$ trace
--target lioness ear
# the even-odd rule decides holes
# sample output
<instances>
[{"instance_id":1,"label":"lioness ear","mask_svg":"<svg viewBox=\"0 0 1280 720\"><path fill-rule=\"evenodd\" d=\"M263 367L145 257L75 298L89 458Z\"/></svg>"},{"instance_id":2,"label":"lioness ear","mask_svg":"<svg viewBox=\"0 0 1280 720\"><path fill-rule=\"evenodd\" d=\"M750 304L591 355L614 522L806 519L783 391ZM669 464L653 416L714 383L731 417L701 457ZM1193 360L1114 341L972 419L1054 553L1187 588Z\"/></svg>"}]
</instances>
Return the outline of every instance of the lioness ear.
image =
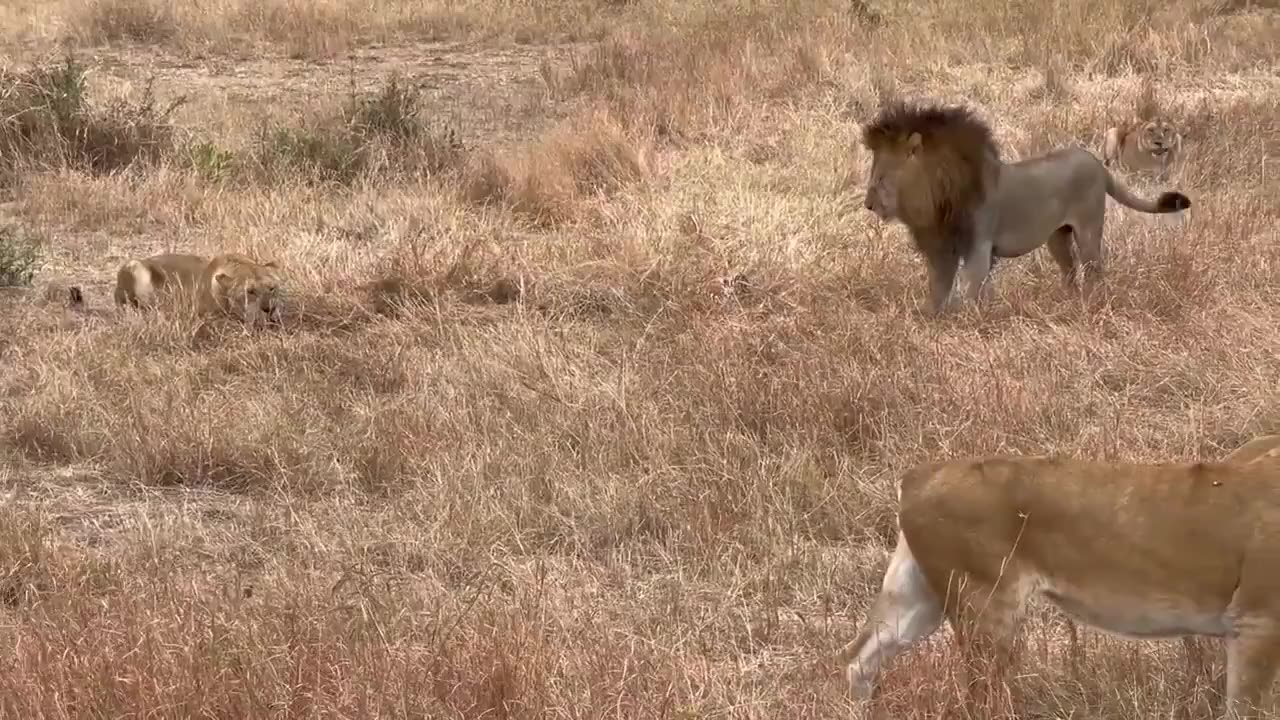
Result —
<instances>
[{"instance_id":1,"label":"lioness ear","mask_svg":"<svg viewBox=\"0 0 1280 720\"><path fill-rule=\"evenodd\" d=\"M919 132L913 132L908 139L907 145L908 155L915 155L920 149L922 145L922 138Z\"/></svg>"},{"instance_id":2,"label":"lioness ear","mask_svg":"<svg viewBox=\"0 0 1280 720\"><path fill-rule=\"evenodd\" d=\"M266 267L269 267L275 269L282 269L282 266L274 260L270 260L262 264Z\"/></svg>"},{"instance_id":3,"label":"lioness ear","mask_svg":"<svg viewBox=\"0 0 1280 720\"><path fill-rule=\"evenodd\" d=\"M231 278L230 274L223 272L217 272L214 276L214 281L220 286L225 289L229 288L231 284Z\"/></svg>"}]
</instances>

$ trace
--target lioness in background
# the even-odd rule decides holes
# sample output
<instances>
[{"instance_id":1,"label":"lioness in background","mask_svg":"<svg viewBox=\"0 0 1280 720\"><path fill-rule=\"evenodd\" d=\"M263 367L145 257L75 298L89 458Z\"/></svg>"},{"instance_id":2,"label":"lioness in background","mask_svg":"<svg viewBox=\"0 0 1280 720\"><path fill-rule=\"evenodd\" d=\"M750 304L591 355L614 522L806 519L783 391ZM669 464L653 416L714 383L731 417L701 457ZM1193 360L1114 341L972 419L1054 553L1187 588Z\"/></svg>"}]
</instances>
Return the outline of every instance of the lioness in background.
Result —
<instances>
[{"instance_id":1,"label":"lioness in background","mask_svg":"<svg viewBox=\"0 0 1280 720\"><path fill-rule=\"evenodd\" d=\"M1104 165L1109 167L1117 163L1126 169L1153 173L1159 178L1166 178L1169 168L1180 158L1183 137L1173 124L1160 116L1146 121L1135 120L1108 129L1105 134L1103 151Z\"/></svg>"}]
</instances>

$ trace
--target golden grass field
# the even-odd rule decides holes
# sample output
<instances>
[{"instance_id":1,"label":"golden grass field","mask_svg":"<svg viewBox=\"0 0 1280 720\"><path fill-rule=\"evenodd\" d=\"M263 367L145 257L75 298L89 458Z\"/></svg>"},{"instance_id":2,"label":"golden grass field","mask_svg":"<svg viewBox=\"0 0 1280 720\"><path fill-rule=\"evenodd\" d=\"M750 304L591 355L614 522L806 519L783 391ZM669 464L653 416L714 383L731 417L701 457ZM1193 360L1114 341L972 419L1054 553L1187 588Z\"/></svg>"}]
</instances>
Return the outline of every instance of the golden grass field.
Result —
<instances>
[{"instance_id":1,"label":"golden grass field","mask_svg":"<svg viewBox=\"0 0 1280 720\"><path fill-rule=\"evenodd\" d=\"M1216 459L1258 433L1280 431L1280 15L1275 2L1095 0L1062 3L983 0L458 0L363 2L352 0L5 0L0 3L0 271L30 285L0 293L0 717L851 718L842 671L828 659L850 639L878 586L894 536L893 488L899 471L924 460L1001 451L1142 460ZM858 145L860 126L891 96L971 103L993 127L1007 161L1075 142L1100 153L1105 127L1136 113L1159 111L1185 130L1184 158L1166 181L1120 173L1140 193L1179 188L1195 205L1181 216L1145 216L1108 201L1106 286L1088 300L1064 288L1047 250L998 265L991 301L928 318L924 268L901 225L880 224L861 204L869 157ZM1010 707L991 708L991 718L1207 718L1208 681L1189 676L1176 642L1119 641L1085 629L1086 668L1070 663L1056 613L1036 613ZM116 267L128 257L165 251L244 252L286 264L291 286L285 328L248 334L236 323L182 311L119 313L110 305ZM932 719L958 699L947 631L893 665L885 680L884 717ZM65 308L67 286L84 287L89 313Z\"/></svg>"}]
</instances>

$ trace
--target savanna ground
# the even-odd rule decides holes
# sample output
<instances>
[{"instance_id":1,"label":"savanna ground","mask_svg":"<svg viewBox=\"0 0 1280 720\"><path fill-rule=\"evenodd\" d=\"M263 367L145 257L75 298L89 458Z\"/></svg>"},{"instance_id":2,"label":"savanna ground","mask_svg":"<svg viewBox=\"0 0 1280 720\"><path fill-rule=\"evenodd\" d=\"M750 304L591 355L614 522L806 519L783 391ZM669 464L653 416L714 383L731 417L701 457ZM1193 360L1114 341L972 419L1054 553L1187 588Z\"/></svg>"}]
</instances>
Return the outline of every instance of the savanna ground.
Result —
<instances>
[{"instance_id":1,"label":"savanna ground","mask_svg":"<svg viewBox=\"0 0 1280 720\"><path fill-rule=\"evenodd\" d=\"M1090 458L1215 459L1259 432L1280 431L1280 179L1280 14L1264 3L1085 0L1073 3L924 0L385 2L6 0L0 8L5 63L0 90L0 279L11 286L0 304L0 712L5 717L849 717L842 671L825 660L851 638L879 583L892 539L896 473L925 459L991 452L1067 453ZM1165 112L1186 131L1185 160L1165 183L1125 174L1140 192L1177 186L1196 203L1182 218L1143 216L1108 202L1108 286L1088 302L1062 288L1047 250L999 265L993 301L934 320L920 314L925 273L900 226L880 225L860 204L868 156L856 146L860 126L891 96L971 102L991 122L1008 160L1073 142L1099 150L1106 125L1136 113ZM1205 682L1189 694L1176 642L1123 642L1085 631L1087 669L1072 668L1055 614L1038 614L1013 692L1023 717L1154 718L1207 713ZM285 328L256 334L176 308L143 316L111 310L113 273L123 258L166 250L247 253L287 264L291 286ZM945 631L887 674L886 716L929 719L956 702L956 677ZM69 284L84 286L91 312L77 315L62 304Z\"/></svg>"}]
</instances>

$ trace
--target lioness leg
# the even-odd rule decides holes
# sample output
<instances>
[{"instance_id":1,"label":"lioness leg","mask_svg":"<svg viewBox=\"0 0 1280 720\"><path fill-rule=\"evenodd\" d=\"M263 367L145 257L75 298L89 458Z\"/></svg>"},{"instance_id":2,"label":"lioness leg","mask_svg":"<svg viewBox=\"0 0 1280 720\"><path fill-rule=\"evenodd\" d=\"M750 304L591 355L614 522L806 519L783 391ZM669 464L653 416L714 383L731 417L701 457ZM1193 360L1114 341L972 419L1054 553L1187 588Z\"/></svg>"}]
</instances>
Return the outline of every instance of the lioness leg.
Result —
<instances>
[{"instance_id":1,"label":"lioness leg","mask_svg":"<svg viewBox=\"0 0 1280 720\"><path fill-rule=\"evenodd\" d=\"M885 572L882 588L857 637L839 652L838 661L846 666L846 676L850 694L857 699L868 700L873 696L878 676L884 664L915 643L933 633L941 624L943 619L941 603L930 587L904 537L900 533L895 551Z\"/></svg>"},{"instance_id":2,"label":"lioness leg","mask_svg":"<svg viewBox=\"0 0 1280 720\"><path fill-rule=\"evenodd\" d=\"M1225 707L1228 718L1250 718L1263 716L1270 711L1271 687L1280 663L1280 628L1276 628L1270 619L1245 617L1235 623L1239 627L1237 636L1227 639L1227 695Z\"/></svg>"},{"instance_id":3,"label":"lioness leg","mask_svg":"<svg viewBox=\"0 0 1280 720\"><path fill-rule=\"evenodd\" d=\"M1073 674L1078 677L1080 672L1083 655L1082 651L1080 647L1077 624L1074 619L1069 616L1065 618L1065 623L1067 627L1069 639L1069 651Z\"/></svg>"},{"instance_id":4,"label":"lioness leg","mask_svg":"<svg viewBox=\"0 0 1280 720\"><path fill-rule=\"evenodd\" d=\"M966 677L964 699L968 717L979 718L1003 714L1006 670L1017 660L1016 630L1020 599L1010 590L982 585L969 580L959 588L954 586L945 610L961 650L962 672Z\"/></svg>"},{"instance_id":5,"label":"lioness leg","mask_svg":"<svg viewBox=\"0 0 1280 720\"><path fill-rule=\"evenodd\" d=\"M126 262L118 269L116 286L113 294L115 302L119 305L137 308L151 303L154 293L154 285L150 269L143 263L135 259Z\"/></svg>"}]
</instances>

